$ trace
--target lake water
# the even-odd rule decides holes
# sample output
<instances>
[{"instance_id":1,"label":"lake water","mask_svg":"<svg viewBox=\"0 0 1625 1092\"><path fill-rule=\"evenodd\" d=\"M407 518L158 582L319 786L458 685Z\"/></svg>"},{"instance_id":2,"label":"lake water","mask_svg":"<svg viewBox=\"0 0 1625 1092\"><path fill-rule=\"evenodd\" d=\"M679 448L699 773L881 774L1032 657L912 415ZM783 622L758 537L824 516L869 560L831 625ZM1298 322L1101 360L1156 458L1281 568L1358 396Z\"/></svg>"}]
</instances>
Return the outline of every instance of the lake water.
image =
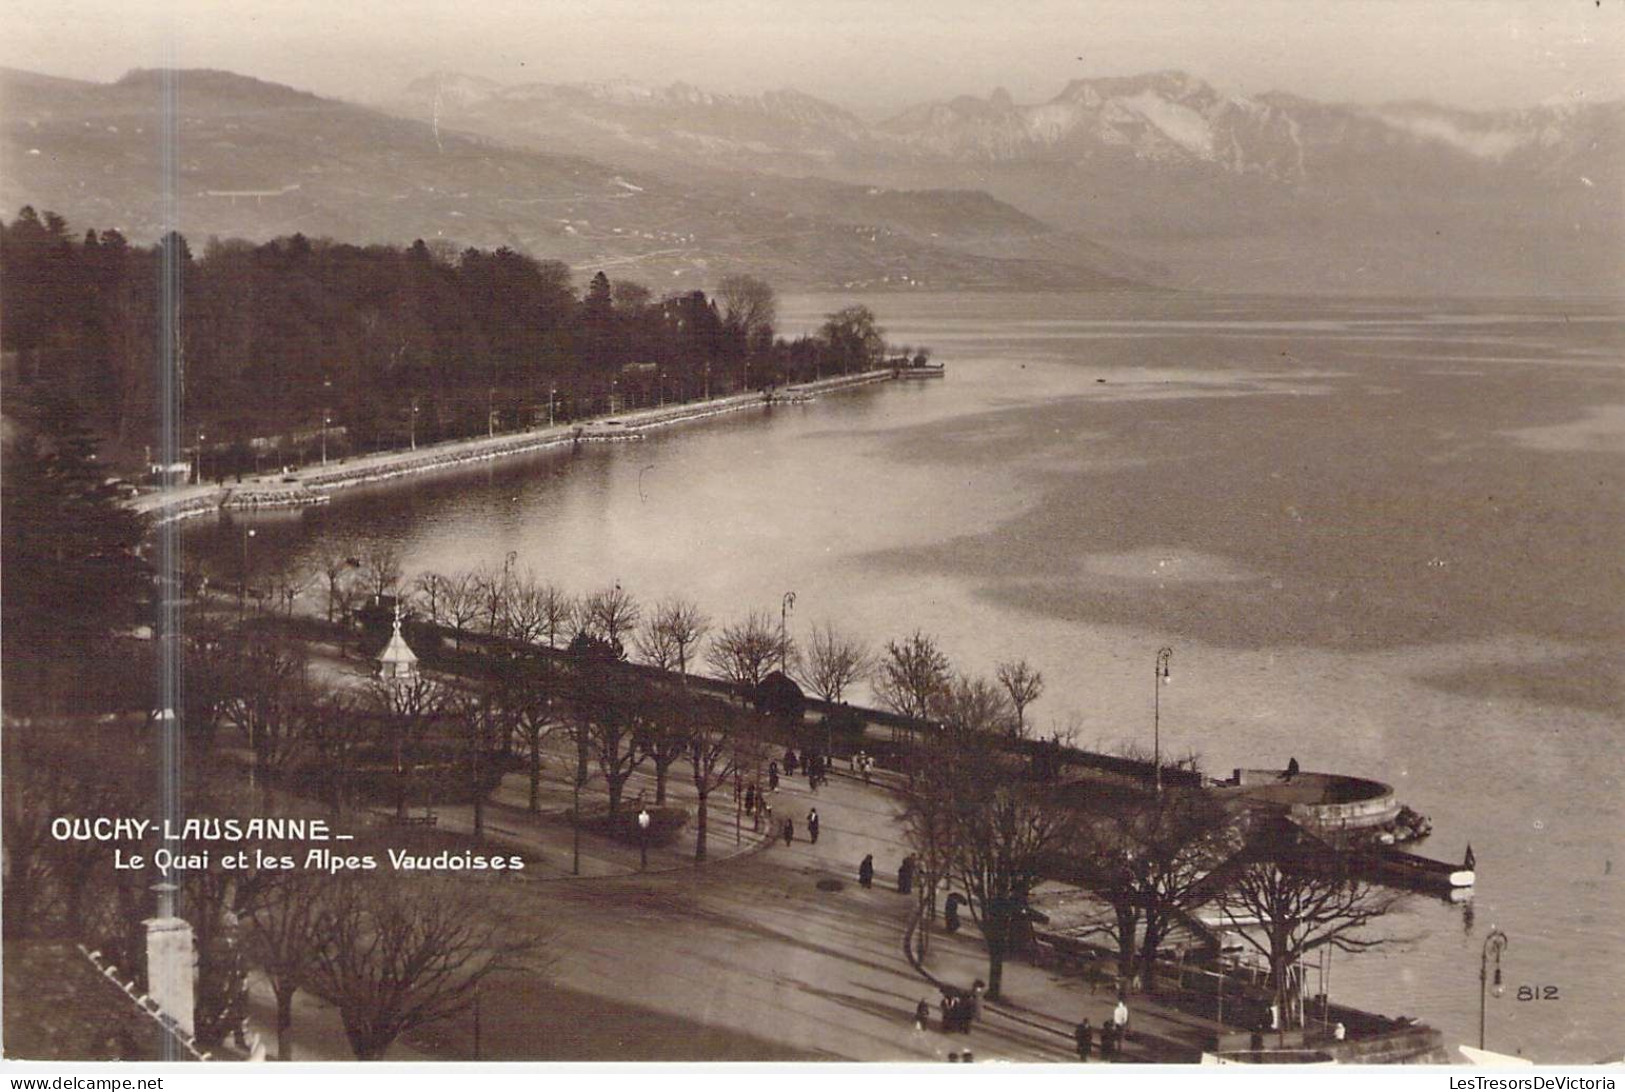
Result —
<instances>
[{"instance_id":1,"label":"lake water","mask_svg":"<svg viewBox=\"0 0 1625 1092\"><path fill-rule=\"evenodd\" d=\"M644 443L604 445L339 493L327 508L260 520L254 559L311 558L323 541L398 543L410 572L517 563L580 593L618 581L646 601L681 593L725 621L756 607L777 616L783 592L795 591L794 631L827 620L878 643L918 628L935 635L960 670L990 673L996 661L1025 655L1049 683L1028 716L1089 746L1150 745L1152 666L1159 645L1175 649L1161 719L1164 752L1198 754L1207 772L1287 763L1379 778L1436 824L1424 853L1458 859L1471 841L1480 877L1470 908L1423 900L1386 928L1414 938L1409 949L1335 958L1331 986L1338 1000L1439 1025L1449 1045L1477 1042L1479 951L1491 924L1508 932L1507 996L1490 1002L1488 1046L1549 1062L1590 1062L1625 1051L1625 847L1621 786L1625 757L1625 308L1601 302L1453 302L954 295L871 299L893 341L929 345L949 364L948 380L889 385L651 434ZM793 335L849 299L788 298L780 327ZM241 537L228 525L188 528L190 549L238 551ZM1557 1000L1517 1002L1517 986L1557 986Z\"/></svg>"}]
</instances>

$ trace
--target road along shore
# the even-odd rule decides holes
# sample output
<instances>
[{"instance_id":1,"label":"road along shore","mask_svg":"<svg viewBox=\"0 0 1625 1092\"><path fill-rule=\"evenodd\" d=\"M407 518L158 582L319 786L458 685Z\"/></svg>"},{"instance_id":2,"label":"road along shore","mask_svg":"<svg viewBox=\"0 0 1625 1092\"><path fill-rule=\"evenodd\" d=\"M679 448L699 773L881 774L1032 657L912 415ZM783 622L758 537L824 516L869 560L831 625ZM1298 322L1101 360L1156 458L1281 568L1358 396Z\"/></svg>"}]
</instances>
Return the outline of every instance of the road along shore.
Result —
<instances>
[{"instance_id":1,"label":"road along shore","mask_svg":"<svg viewBox=\"0 0 1625 1092\"><path fill-rule=\"evenodd\" d=\"M311 466L287 475L267 475L240 483L216 485L205 483L160 490L132 499L130 509L164 523L217 511L224 506L252 510L256 496L276 497L278 506L286 506L286 498L297 493L317 504L336 489L529 453L546 448L599 440L636 439L645 430L704 420L726 414L765 409L777 403L804 401L816 395L895 379L896 371L888 368L829 378L765 392L751 392L687 403L647 408L616 415L489 437L452 441L361 456L325 466Z\"/></svg>"}]
</instances>

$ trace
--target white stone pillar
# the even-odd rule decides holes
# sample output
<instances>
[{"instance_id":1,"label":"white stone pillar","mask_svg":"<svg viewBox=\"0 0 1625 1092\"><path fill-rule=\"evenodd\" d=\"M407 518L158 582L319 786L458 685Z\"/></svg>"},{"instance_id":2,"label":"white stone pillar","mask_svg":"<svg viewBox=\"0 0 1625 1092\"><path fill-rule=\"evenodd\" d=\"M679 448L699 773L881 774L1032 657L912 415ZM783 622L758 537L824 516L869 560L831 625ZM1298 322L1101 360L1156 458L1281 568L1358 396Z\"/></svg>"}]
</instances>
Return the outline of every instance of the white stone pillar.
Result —
<instances>
[{"instance_id":1,"label":"white stone pillar","mask_svg":"<svg viewBox=\"0 0 1625 1092\"><path fill-rule=\"evenodd\" d=\"M195 959L192 927L185 919L169 916L145 920L148 994L174 1022L187 1038L194 1034L195 985Z\"/></svg>"}]
</instances>

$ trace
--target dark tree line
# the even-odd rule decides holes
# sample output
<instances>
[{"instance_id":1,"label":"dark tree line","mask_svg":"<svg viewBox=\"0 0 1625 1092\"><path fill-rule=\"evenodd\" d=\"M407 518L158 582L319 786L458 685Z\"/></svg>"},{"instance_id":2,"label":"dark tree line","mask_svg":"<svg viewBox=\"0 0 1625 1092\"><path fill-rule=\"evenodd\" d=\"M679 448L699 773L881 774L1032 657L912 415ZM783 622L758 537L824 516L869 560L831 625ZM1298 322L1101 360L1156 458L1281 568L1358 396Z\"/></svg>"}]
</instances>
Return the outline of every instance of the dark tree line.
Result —
<instances>
[{"instance_id":1,"label":"dark tree line","mask_svg":"<svg viewBox=\"0 0 1625 1092\"><path fill-rule=\"evenodd\" d=\"M698 290L657 298L646 286L597 274L579 294L568 266L501 247L491 251L425 244L361 246L295 235L263 243L210 239L199 254L176 233L149 247L134 245L115 230L74 233L60 216L25 207L10 224L0 224L0 329L21 381L74 395L94 425L133 450L154 443L159 391L154 360L161 274L169 262L180 288L179 353L184 445L207 451L206 477L253 466L252 439L285 436L306 456L326 431L336 448L367 449L520 428L633 406L679 401L866 368L878 362L885 347L872 313L858 306L833 314L819 336L788 341L775 337L776 301L771 286L747 274L724 277L713 298Z\"/></svg>"}]
</instances>

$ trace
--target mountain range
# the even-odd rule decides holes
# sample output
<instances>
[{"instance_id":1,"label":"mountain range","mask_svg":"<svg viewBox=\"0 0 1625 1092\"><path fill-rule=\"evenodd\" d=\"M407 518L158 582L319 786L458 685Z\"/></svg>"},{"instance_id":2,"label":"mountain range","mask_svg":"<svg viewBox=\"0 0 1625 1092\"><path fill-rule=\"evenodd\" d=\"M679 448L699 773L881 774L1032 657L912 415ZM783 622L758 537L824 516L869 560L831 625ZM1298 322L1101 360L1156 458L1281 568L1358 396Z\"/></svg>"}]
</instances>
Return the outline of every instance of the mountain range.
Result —
<instances>
[{"instance_id":1,"label":"mountain range","mask_svg":"<svg viewBox=\"0 0 1625 1092\"><path fill-rule=\"evenodd\" d=\"M694 179L777 177L898 188L935 187L983 192L1055 228L1158 264L1171 283L1219 289L1538 294L1620 291L1625 279L1625 102L1478 112L1410 102L1373 106L1320 103L1284 92L1236 98L1182 72L1072 82L1047 101L1021 105L1003 90L924 103L877 123L794 90L752 96L709 93L682 83L659 89L627 83L501 85L448 73L417 79L387 105L390 110L528 145L563 150ZM1018 252L1042 252L1030 238Z\"/></svg>"},{"instance_id":2,"label":"mountain range","mask_svg":"<svg viewBox=\"0 0 1625 1092\"><path fill-rule=\"evenodd\" d=\"M729 271L750 271L783 288L825 289L885 287L1079 289L1136 287L1124 272L1144 266L1082 239L1070 254L1063 234L982 194L861 192L918 230L893 229L882 217L833 219L742 198L738 187L707 185L566 153L521 147L426 120L404 118L238 75L206 70L138 71L105 85L0 69L0 206L13 211L25 204L60 212L76 229L117 227L135 242L152 241L163 228L170 193L180 228L195 244L211 236L259 239L298 232L352 242L406 244L417 238L455 246L508 247L567 262L585 279L597 270L642 281L659 292L711 287ZM1052 255L983 254L934 236L925 224L948 223L974 234L983 220L1000 237L1026 234L1061 239ZM174 134L172 163L163 155L165 126ZM167 87L174 87L175 114L165 122Z\"/></svg>"},{"instance_id":3,"label":"mountain range","mask_svg":"<svg viewBox=\"0 0 1625 1092\"><path fill-rule=\"evenodd\" d=\"M752 271L787 289L1115 289L1149 285L1234 291L1508 295L1620 294L1625 275L1625 102L1477 112L1411 102L1376 106L1319 103L1284 93L1236 98L1182 72L1073 82L1045 102L1020 104L1003 90L921 104L877 121L795 90L726 95L687 85L500 83L446 72L417 79L388 101L360 106L221 71L135 72L107 85L0 69L0 207L50 207L81 227L115 226L145 242L166 222L164 170L172 170L176 211L188 236L326 235L347 241L505 246L647 283L658 292L712 285L725 272ZM166 86L175 88L173 162L162 155Z\"/></svg>"}]
</instances>

